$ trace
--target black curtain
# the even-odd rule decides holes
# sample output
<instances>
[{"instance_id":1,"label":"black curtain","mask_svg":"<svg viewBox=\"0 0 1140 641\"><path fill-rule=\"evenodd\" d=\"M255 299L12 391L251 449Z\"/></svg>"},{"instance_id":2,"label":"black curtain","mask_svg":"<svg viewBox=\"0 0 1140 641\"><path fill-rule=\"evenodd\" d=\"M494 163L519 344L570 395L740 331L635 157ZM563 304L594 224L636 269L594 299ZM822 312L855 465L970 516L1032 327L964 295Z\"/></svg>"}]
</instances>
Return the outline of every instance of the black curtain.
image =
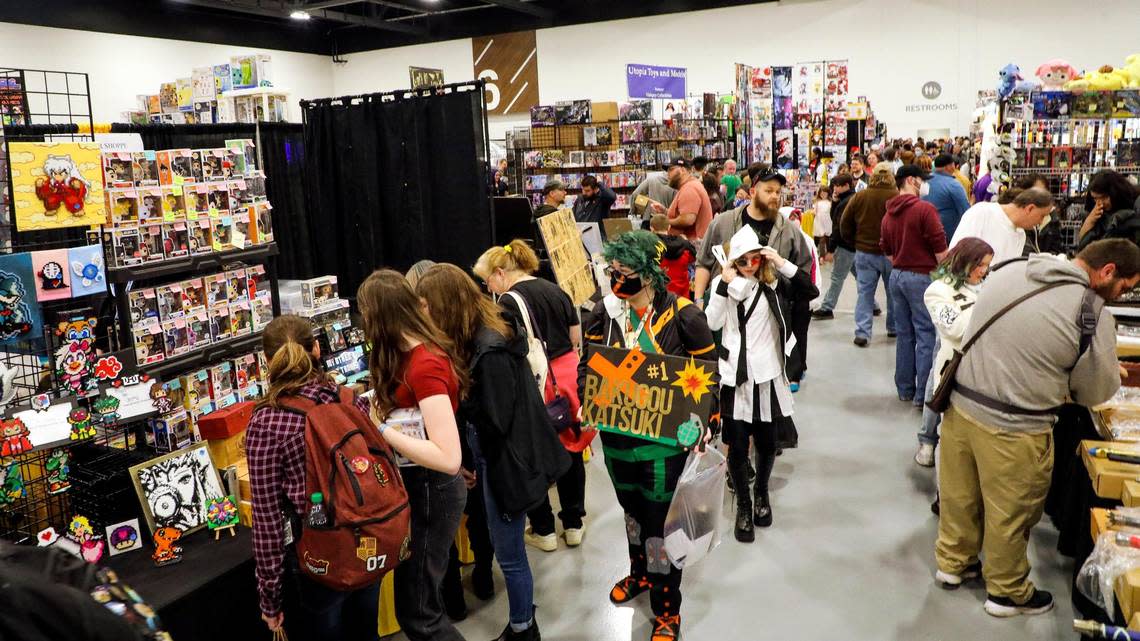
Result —
<instances>
[{"instance_id":1,"label":"black curtain","mask_svg":"<svg viewBox=\"0 0 1140 641\"><path fill-rule=\"evenodd\" d=\"M487 143L481 90L437 92L430 95L377 94L361 97L304 102L305 189L312 254L308 261L315 273L339 275L341 295L351 297L367 275L381 266L404 270L424 258L469 267L493 241L486 165Z\"/></svg>"}]
</instances>

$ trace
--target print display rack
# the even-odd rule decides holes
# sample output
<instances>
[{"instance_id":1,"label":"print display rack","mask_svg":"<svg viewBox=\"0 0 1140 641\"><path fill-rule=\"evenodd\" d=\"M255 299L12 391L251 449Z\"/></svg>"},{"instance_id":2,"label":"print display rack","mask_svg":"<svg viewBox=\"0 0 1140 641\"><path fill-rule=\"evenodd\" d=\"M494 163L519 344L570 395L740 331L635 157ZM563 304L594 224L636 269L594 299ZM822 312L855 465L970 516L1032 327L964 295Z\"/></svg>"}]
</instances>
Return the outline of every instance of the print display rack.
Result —
<instances>
[{"instance_id":1,"label":"print display rack","mask_svg":"<svg viewBox=\"0 0 1140 641\"><path fill-rule=\"evenodd\" d=\"M613 212L630 209L629 194L645 179L647 171L662 170L679 158L690 160L701 155L718 164L736 157L732 120L727 118L675 118L664 121L644 120L617 120L525 128L511 137L514 162L523 175L524 192L535 208L542 203L542 190L548 180L559 180L567 186L568 204L581 193L581 178L592 174L618 194Z\"/></svg>"},{"instance_id":2,"label":"print display rack","mask_svg":"<svg viewBox=\"0 0 1140 641\"><path fill-rule=\"evenodd\" d=\"M1050 191L1057 200L1057 213L1067 251L1077 248L1077 233L1086 214L1085 202L1089 181L1098 171L1111 170L1129 176L1140 177L1140 89L1119 91L1049 92L1015 93L999 104L998 169L994 179L1006 188L1022 176L1037 174L1045 178Z\"/></svg>"}]
</instances>

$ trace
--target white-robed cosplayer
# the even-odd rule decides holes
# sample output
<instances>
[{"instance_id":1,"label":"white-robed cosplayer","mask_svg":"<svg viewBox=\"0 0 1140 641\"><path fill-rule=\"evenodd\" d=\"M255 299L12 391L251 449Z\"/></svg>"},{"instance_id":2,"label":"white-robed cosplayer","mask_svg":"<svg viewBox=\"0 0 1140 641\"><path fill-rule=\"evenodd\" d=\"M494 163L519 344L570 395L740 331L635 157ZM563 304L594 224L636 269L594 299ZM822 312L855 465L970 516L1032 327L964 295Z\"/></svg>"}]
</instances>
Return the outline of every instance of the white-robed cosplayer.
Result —
<instances>
[{"instance_id":1,"label":"white-robed cosplayer","mask_svg":"<svg viewBox=\"0 0 1140 641\"><path fill-rule=\"evenodd\" d=\"M790 327L790 299L809 300L819 294L811 275L779 255L775 250L762 246L751 226L745 226L733 236L727 249L728 263L711 285L712 293L706 313L710 329L723 331L719 364L721 380L721 410L724 439L729 448L729 470L737 496L736 539L745 542L754 541L754 526L769 527L773 520L768 485L778 444L796 440L788 436L796 431L792 420L793 402L785 369L787 357L796 345ZM748 488L749 439L755 443L758 457L754 487Z\"/></svg>"}]
</instances>

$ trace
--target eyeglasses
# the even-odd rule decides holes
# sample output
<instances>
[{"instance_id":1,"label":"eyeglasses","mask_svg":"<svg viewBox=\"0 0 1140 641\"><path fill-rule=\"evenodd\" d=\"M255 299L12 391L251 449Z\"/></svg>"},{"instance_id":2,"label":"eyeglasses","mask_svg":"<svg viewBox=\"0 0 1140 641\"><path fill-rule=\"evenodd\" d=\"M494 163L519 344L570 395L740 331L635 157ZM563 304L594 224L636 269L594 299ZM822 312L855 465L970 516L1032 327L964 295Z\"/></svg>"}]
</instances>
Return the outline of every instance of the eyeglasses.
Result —
<instances>
[{"instance_id":1,"label":"eyeglasses","mask_svg":"<svg viewBox=\"0 0 1140 641\"><path fill-rule=\"evenodd\" d=\"M734 260L733 263L736 267L740 267L742 268L752 266L757 266L761 263L761 259L758 257L749 258L747 257L741 257Z\"/></svg>"}]
</instances>

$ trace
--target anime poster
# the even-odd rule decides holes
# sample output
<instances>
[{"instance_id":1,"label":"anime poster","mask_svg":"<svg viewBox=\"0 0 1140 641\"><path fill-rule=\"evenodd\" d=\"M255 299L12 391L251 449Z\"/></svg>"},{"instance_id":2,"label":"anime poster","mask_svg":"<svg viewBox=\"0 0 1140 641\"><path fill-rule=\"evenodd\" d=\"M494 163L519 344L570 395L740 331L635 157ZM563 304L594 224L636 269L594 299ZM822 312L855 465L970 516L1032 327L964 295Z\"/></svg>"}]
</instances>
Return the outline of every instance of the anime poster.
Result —
<instances>
[{"instance_id":1,"label":"anime poster","mask_svg":"<svg viewBox=\"0 0 1140 641\"><path fill-rule=\"evenodd\" d=\"M219 477L211 460L206 442L200 443L130 468L148 525L152 531L158 527L176 527L188 534L207 525L207 499L224 495Z\"/></svg>"},{"instance_id":2,"label":"anime poster","mask_svg":"<svg viewBox=\"0 0 1140 641\"><path fill-rule=\"evenodd\" d=\"M68 255L66 265L71 286L71 296L76 297L103 293L107 291L103 249L100 244L78 247L74 247L67 250Z\"/></svg>"},{"instance_id":3,"label":"anime poster","mask_svg":"<svg viewBox=\"0 0 1140 641\"><path fill-rule=\"evenodd\" d=\"M22 232L66 227L102 225L106 223L100 150L98 143L86 142L52 142L44 143L12 142L9 146L9 159L12 176L12 189L17 229Z\"/></svg>"},{"instance_id":4,"label":"anime poster","mask_svg":"<svg viewBox=\"0 0 1140 641\"><path fill-rule=\"evenodd\" d=\"M36 280L33 274L31 254L25 253L0 255L0 343L8 343L43 338L42 316L41 311L36 301Z\"/></svg>"},{"instance_id":5,"label":"anime poster","mask_svg":"<svg viewBox=\"0 0 1140 641\"><path fill-rule=\"evenodd\" d=\"M50 250L32 252L32 266L36 283L36 298L40 302L70 298L72 279L69 272L68 263L68 249Z\"/></svg>"}]
</instances>

